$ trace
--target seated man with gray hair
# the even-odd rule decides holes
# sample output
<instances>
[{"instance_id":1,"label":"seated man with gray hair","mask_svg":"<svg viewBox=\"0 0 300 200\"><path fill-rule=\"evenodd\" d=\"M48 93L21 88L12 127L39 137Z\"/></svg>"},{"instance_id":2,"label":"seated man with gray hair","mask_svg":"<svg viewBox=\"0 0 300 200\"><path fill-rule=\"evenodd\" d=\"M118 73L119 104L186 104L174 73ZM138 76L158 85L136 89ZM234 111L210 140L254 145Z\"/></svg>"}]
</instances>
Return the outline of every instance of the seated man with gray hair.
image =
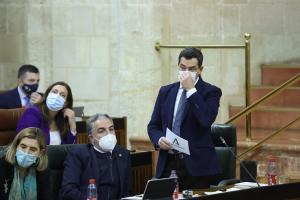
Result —
<instances>
[{"instance_id":1,"label":"seated man with gray hair","mask_svg":"<svg viewBox=\"0 0 300 200\"><path fill-rule=\"evenodd\" d=\"M64 169L61 192L62 199L69 200L87 200L87 190L89 182L89 179L95 179L97 188L98 198L102 200L119 199L129 195L129 191L131 188L131 164L129 151L116 144L116 138L113 120L106 114L96 114L87 120L87 130L90 143L86 145L81 145L72 149L67 156L64 165Z\"/></svg>"}]
</instances>

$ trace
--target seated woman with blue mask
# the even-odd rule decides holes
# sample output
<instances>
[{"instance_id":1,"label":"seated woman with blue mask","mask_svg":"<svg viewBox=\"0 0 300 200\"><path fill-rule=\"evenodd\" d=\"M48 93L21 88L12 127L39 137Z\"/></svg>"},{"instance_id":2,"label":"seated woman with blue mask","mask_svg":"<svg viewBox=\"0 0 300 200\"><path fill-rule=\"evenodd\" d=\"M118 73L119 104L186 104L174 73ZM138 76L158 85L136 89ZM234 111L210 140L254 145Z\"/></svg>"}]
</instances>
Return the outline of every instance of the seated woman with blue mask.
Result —
<instances>
[{"instance_id":1,"label":"seated woman with blue mask","mask_svg":"<svg viewBox=\"0 0 300 200\"><path fill-rule=\"evenodd\" d=\"M12 143L4 150L4 155L1 156L0 161L0 200L27 200L46 199L50 199L48 186L49 180L49 176L47 168L48 164L48 159L46 149L46 145L43 130L36 128L26 128L21 131L14 139Z\"/></svg>"},{"instance_id":2,"label":"seated woman with blue mask","mask_svg":"<svg viewBox=\"0 0 300 200\"><path fill-rule=\"evenodd\" d=\"M67 144L71 144L75 143L76 137L76 127L75 114L72 109L73 105L73 98L72 94L71 89L67 83L63 82L57 82L49 86L44 95L42 102L38 104L31 107L27 108L19 122L17 128L17 132L27 127L36 127L40 128L44 131L46 139L46 143L52 145Z\"/></svg>"}]
</instances>

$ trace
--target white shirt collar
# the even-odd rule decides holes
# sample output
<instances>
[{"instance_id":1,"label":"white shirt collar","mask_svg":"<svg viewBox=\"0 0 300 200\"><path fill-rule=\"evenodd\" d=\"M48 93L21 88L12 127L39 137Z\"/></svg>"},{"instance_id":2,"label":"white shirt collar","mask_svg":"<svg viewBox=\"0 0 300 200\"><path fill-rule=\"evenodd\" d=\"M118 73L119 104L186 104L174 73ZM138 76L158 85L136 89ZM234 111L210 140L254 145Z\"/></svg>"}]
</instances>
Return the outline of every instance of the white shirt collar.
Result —
<instances>
[{"instance_id":1,"label":"white shirt collar","mask_svg":"<svg viewBox=\"0 0 300 200\"><path fill-rule=\"evenodd\" d=\"M21 99L24 99L24 97L28 97L27 96L20 86L16 87L18 88L18 92Z\"/></svg>"}]
</instances>

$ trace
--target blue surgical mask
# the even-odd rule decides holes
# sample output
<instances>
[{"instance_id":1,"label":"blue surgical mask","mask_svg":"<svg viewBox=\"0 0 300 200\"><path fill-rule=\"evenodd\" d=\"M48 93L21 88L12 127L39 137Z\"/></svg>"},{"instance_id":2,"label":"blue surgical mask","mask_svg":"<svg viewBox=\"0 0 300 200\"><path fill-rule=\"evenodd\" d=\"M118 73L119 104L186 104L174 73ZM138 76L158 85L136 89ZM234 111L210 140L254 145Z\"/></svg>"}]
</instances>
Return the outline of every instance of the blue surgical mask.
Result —
<instances>
[{"instance_id":1,"label":"blue surgical mask","mask_svg":"<svg viewBox=\"0 0 300 200\"><path fill-rule=\"evenodd\" d=\"M50 92L47 97L46 102L47 107L52 111L57 111L61 110L64 106L65 102L65 99L61 96L58 94Z\"/></svg>"},{"instance_id":2,"label":"blue surgical mask","mask_svg":"<svg viewBox=\"0 0 300 200\"><path fill-rule=\"evenodd\" d=\"M38 88L38 84L25 84L22 86L22 90L29 96L34 92L36 92Z\"/></svg>"},{"instance_id":3,"label":"blue surgical mask","mask_svg":"<svg viewBox=\"0 0 300 200\"><path fill-rule=\"evenodd\" d=\"M25 168L30 166L36 163L37 157L38 156L26 153L21 150L17 149L16 154L16 158L18 165Z\"/></svg>"}]
</instances>

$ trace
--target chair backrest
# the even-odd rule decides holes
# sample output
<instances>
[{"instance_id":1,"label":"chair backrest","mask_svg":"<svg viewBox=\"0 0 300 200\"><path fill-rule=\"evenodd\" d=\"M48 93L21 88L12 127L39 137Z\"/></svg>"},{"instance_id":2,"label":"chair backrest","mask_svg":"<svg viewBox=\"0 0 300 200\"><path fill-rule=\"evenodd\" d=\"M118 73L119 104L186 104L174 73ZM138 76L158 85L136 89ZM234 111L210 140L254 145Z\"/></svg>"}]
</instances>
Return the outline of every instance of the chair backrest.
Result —
<instances>
[{"instance_id":1,"label":"chair backrest","mask_svg":"<svg viewBox=\"0 0 300 200\"><path fill-rule=\"evenodd\" d=\"M50 198L54 200L58 199L62 180L64 166L63 166L66 156L71 149L75 146L83 145L85 144L67 144L63 145L48 145L47 147L47 151L49 162L49 166L48 164L50 176L49 185L49 193L53 196Z\"/></svg>"},{"instance_id":2,"label":"chair backrest","mask_svg":"<svg viewBox=\"0 0 300 200\"><path fill-rule=\"evenodd\" d=\"M233 153L236 155L237 145L236 133L236 129L235 126L227 124L213 124L211 127L212 137L213 141L216 151L218 159L222 169L222 174L216 179L219 179L218 182L227 179L235 179L236 177L236 159ZM224 145L220 139L220 137L223 137L226 142L228 146L228 147Z\"/></svg>"},{"instance_id":3,"label":"chair backrest","mask_svg":"<svg viewBox=\"0 0 300 200\"><path fill-rule=\"evenodd\" d=\"M16 134L16 130L18 122L22 115L25 110L25 108L18 108L14 109L0 109L0 145L6 145L10 143L12 141Z\"/></svg>"}]
</instances>

